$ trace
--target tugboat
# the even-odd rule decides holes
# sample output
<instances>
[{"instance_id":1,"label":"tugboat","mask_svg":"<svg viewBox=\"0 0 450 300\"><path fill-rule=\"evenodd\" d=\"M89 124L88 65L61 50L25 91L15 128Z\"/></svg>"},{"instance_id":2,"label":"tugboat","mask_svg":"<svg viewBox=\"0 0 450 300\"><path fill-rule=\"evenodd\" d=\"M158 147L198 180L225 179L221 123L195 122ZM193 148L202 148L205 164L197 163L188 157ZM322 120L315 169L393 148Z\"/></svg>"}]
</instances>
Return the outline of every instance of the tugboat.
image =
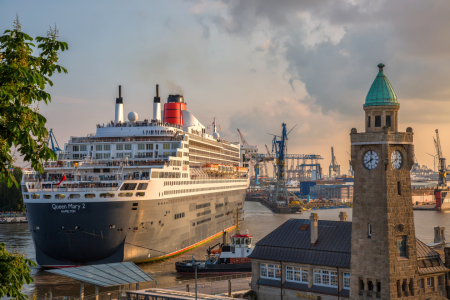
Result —
<instances>
[{"instance_id":1,"label":"tugboat","mask_svg":"<svg viewBox=\"0 0 450 300\"><path fill-rule=\"evenodd\" d=\"M252 241L253 237L246 232L245 234L241 234L239 228L239 221L240 211L236 209L235 221L236 227L235 234L230 237L230 244L227 244L226 230L223 233L223 242L211 247L206 250L206 255L208 259L204 261L192 259L175 263L176 270L178 273L189 274L194 274L197 267L197 274L206 274L211 273L218 274L247 273L251 273L251 262L248 256L253 252ZM214 250L217 245L219 248Z\"/></svg>"}]
</instances>

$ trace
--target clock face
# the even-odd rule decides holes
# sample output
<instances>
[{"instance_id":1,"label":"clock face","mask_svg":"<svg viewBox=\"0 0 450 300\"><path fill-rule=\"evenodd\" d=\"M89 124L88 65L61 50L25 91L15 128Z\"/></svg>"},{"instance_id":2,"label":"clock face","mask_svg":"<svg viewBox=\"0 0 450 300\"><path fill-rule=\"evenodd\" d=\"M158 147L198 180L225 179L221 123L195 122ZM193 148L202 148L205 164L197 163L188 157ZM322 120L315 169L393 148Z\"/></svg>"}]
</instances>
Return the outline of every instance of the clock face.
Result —
<instances>
[{"instance_id":1,"label":"clock face","mask_svg":"<svg viewBox=\"0 0 450 300\"><path fill-rule=\"evenodd\" d=\"M391 155L391 163L394 168L398 170L399 169L401 168L402 164L402 156L399 150L394 150Z\"/></svg>"},{"instance_id":2,"label":"clock face","mask_svg":"<svg viewBox=\"0 0 450 300\"><path fill-rule=\"evenodd\" d=\"M368 150L364 155L364 165L367 169L371 170L375 168L378 164L379 158L376 152L371 150Z\"/></svg>"}]
</instances>

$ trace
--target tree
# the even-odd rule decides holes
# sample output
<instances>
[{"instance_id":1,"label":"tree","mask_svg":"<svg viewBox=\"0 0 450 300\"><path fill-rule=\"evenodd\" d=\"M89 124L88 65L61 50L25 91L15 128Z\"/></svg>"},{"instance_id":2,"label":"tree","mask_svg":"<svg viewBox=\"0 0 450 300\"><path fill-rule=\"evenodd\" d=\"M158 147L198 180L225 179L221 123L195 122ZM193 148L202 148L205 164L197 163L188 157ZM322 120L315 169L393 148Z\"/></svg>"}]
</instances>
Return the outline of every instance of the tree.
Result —
<instances>
[{"instance_id":1,"label":"tree","mask_svg":"<svg viewBox=\"0 0 450 300\"><path fill-rule=\"evenodd\" d=\"M32 283L33 279L30 274L30 267L37 265L31 260L25 258L25 253L12 249L8 252L4 243L0 243L0 299L7 297L13 297L20 300L28 299L27 297L21 293L22 285Z\"/></svg>"},{"instance_id":2,"label":"tree","mask_svg":"<svg viewBox=\"0 0 450 300\"><path fill-rule=\"evenodd\" d=\"M40 172L44 170L41 162L56 158L56 154L48 147L48 131L45 126L46 118L39 113L38 104L43 102L47 105L51 100L51 95L44 90L46 85L53 85L50 77L56 72L68 73L66 69L58 65L58 52L68 50L67 43L58 41L58 31L56 26L47 31L47 37L36 37L37 44L38 56L33 56L33 51L37 47L32 43L33 38L21 31L21 25L17 16L14 25L14 30L4 30L4 35L0 37L0 181L7 181L9 187L14 183L19 186L11 170L15 159L11 149L15 148L22 156L24 160L31 163L31 167Z\"/></svg>"},{"instance_id":3,"label":"tree","mask_svg":"<svg viewBox=\"0 0 450 300\"><path fill-rule=\"evenodd\" d=\"M0 183L0 211L24 211L25 207L24 206L23 198L21 188L16 186L8 187L8 183L5 181ZM22 173L21 169L17 167L12 170L12 173L16 181L16 182L20 182L22 177Z\"/></svg>"}]
</instances>

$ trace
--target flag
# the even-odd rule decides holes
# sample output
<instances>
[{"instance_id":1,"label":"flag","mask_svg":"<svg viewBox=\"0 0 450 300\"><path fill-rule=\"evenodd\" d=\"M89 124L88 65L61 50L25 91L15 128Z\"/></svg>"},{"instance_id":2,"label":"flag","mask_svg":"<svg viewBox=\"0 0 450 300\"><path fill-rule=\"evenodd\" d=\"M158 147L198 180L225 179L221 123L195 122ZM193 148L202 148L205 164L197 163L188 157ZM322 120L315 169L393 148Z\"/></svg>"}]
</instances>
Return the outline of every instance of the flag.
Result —
<instances>
[{"instance_id":1,"label":"flag","mask_svg":"<svg viewBox=\"0 0 450 300\"><path fill-rule=\"evenodd\" d=\"M67 180L66 179L65 175L63 175L63 176L59 183L55 184L58 185L60 185L62 182L63 181Z\"/></svg>"},{"instance_id":2,"label":"flag","mask_svg":"<svg viewBox=\"0 0 450 300\"><path fill-rule=\"evenodd\" d=\"M212 125L215 125L215 122L213 122Z\"/></svg>"}]
</instances>

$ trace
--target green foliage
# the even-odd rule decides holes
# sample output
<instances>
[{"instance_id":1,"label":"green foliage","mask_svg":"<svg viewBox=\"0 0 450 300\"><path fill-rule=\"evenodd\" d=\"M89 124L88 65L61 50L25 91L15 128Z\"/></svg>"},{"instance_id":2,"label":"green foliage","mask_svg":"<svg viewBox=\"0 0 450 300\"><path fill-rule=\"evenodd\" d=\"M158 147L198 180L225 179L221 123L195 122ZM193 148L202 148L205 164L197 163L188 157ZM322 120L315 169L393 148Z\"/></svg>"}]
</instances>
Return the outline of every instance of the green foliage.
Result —
<instances>
[{"instance_id":1,"label":"green foliage","mask_svg":"<svg viewBox=\"0 0 450 300\"><path fill-rule=\"evenodd\" d=\"M24 205L22 193L20 187L14 186L8 188L8 184L5 180L4 182L0 182L0 211L24 211L25 208ZM12 173L16 182L20 182L22 177L22 172L20 168L13 168Z\"/></svg>"},{"instance_id":2,"label":"green foliage","mask_svg":"<svg viewBox=\"0 0 450 300\"><path fill-rule=\"evenodd\" d=\"M4 243L0 243L0 299L7 297L13 297L20 300L28 298L21 293L22 285L32 283L33 279L30 274L31 268L29 267L37 265L31 260L25 258L25 253L12 249L8 252Z\"/></svg>"},{"instance_id":3,"label":"green foliage","mask_svg":"<svg viewBox=\"0 0 450 300\"><path fill-rule=\"evenodd\" d=\"M58 41L58 32L56 25L47 32L47 37L36 37L37 46L32 43L33 38L21 31L21 26L17 17L13 30L5 30L4 35L0 37L0 181L7 181L9 187L14 183L18 186L17 180L9 169L13 166L15 160L12 149L16 149L24 160L31 163L31 167L38 171L43 172L42 162L56 158L55 154L48 146L48 131L45 126L46 118L39 113L38 105L43 101L46 105L51 100L51 96L44 90L46 85L53 85L50 77L56 72L68 73L66 69L57 64L59 51L64 51L68 49L67 43ZM33 50L41 51L38 56L33 56Z\"/></svg>"}]
</instances>

